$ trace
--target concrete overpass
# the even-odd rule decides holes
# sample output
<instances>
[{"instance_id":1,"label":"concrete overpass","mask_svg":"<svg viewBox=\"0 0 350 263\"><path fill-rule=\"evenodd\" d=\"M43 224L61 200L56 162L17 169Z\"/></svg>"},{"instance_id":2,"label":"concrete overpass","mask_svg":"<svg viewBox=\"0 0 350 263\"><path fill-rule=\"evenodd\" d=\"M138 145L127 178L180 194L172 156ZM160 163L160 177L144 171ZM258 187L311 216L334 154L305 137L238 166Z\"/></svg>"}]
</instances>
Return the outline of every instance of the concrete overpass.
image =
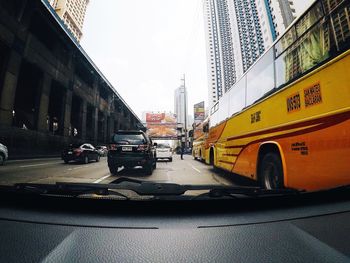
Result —
<instances>
[{"instance_id":1,"label":"concrete overpass","mask_svg":"<svg viewBox=\"0 0 350 263\"><path fill-rule=\"evenodd\" d=\"M141 121L94 64L45 0L0 0L0 142L8 146L11 157L58 154L67 143L89 142L96 145L107 143L112 133L116 130L138 129L143 127Z\"/></svg>"}]
</instances>

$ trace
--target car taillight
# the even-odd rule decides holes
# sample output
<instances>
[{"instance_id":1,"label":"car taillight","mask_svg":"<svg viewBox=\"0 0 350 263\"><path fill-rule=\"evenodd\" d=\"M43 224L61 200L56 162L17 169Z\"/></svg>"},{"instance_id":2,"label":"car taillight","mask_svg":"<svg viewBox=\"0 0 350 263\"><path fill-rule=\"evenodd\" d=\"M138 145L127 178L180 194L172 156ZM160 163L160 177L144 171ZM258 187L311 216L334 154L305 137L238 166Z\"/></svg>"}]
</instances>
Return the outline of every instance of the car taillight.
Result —
<instances>
[{"instance_id":1,"label":"car taillight","mask_svg":"<svg viewBox=\"0 0 350 263\"><path fill-rule=\"evenodd\" d=\"M74 148L73 153L78 156L82 153L82 150L80 149L75 149Z\"/></svg>"},{"instance_id":2,"label":"car taillight","mask_svg":"<svg viewBox=\"0 0 350 263\"><path fill-rule=\"evenodd\" d=\"M148 145L139 145L137 149L137 151L147 151L148 149Z\"/></svg>"},{"instance_id":3,"label":"car taillight","mask_svg":"<svg viewBox=\"0 0 350 263\"><path fill-rule=\"evenodd\" d=\"M108 150L117 150L117 144L109 144L108 146Z\"/></svg>"}]
</instances>

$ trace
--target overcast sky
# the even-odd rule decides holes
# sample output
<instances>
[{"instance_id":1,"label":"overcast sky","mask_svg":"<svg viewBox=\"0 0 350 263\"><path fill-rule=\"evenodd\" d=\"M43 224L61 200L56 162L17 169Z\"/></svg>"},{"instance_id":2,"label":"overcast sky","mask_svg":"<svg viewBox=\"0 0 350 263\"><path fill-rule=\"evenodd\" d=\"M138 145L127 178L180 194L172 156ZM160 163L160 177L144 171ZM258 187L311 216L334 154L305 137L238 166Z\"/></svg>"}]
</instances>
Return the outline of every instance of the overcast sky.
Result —
<instances>
[{"instance_id":1,"label":"overcast sky","mask_svg":"<svg viewBox=\"0 0 350 263\"><path fill-rule=\"evenodd\" d=\"M192 109L194 104L207 99L207 70L202 0L91 0L88 6L83 30L84 34L81 44L95 63L139 117L141 118L143 111L174 111L174 90L181 85L182 74L186 73L186 85L188 89L189 114L193 115ZM293 0L298 14L306 8L314 0Z\"/></svg>"},{"instance_id":2,"label":"overcast sky","mask_svg":"<svg viewBox=\"0 0 350 263\"><path fill-rule=\"evenodd\" d=\"M156 111L174 111L174 90L181 85L182 74L186 73L186 85L188 89L189 105L189 114L193 115L192 110L193 104L207 99L207 76L204 26L201 0L91 0L88 6L83 30L84 34L81 44L92 59L129 105L140 118L143 111L149 110Z\"/></svg>"}]
</instances>

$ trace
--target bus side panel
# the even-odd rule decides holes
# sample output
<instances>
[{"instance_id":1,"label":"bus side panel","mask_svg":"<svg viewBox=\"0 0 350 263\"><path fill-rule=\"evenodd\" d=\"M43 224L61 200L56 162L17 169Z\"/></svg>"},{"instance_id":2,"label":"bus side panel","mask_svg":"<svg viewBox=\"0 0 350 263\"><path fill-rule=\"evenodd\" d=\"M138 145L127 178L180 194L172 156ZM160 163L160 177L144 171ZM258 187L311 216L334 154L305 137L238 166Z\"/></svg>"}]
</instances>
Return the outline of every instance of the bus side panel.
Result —
<instances>
[{"instance_id":1,"label":"bus side panel","mask_svg":"<svg viewBox=\"0 0 350 263\"><path fill-rule=\"evenodd\" d=\"M268 140L276 142L280 147L280 153L283 157L285 162L284 171L285 177L285 187L311 191L320 189L337 187L345 184L349 184L350 180L350 111L344 113L330 116L319 124L311 127L307 126L300 130L290 130L289 132L269 137ZM241 149L234 166L231 172L257 180L257 163L259 148L261 144L267 141L266 139L258 139Z\"/></svg>"},{"instance_id":2,"label":"bus side panel","mask_svg":"<svg viewBox=\"0 0 350 263\"><path fill-rule=\"evenodd\" d=\"M209 157L210 155L210 148L205 148L205 151L204 156L205 154L204 159L205 163L209 165L210 163Z\"/></svg>"},{"instance_id":3,"label":"bus side panel","mask_svg":"<svg viewBox=\"0 0 350 263\"><path fill-rule=\"evenodd\" d=\"M259 150L260 143L256 143L250 145L246 147L242 150L237 158L234 166L232 170L232 172L249 178L252 179L257 180L256 168L257 166L257 154Z\"/></svg>"},{"instance_id":4,"label":"bus side panel","mask_svg":"<svg viewBox=\"0 0 350 263\"><path fill-rule=\"evenodd\" d=\"M205 145L204 140L202 144L201 143L200 151L201 155L200 156L201 160L205 160L206 156L205 151L206 153L205 149Z\"/></svg>"},{"instance_id":5,"label":"bus side panel","mask_svg":"<svg viewBox=\"0 0 350 263\"><path fill-rule=\"evenodd\" d=\"M350 120L346 121L324 129L317 130L306 134L285 138L278 141L282 147L284 153L288 178L286 187L309 190L315 190L325 188L330 188L339 186L350 183Z\"/></svg>"}]
</instances>

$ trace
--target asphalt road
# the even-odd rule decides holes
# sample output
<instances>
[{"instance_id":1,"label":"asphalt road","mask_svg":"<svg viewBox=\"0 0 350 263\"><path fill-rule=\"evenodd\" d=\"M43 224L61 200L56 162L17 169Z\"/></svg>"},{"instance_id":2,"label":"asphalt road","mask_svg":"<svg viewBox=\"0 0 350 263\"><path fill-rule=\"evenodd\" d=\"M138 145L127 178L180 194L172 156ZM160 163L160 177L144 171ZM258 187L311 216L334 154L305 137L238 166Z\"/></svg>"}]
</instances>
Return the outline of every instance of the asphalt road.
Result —
<instances>
[{"instance_id":1,"label":"asphalt road","mask_svg":"<svg viewBox=\"0 0 350 263\"><path fill-rule=\"evenodd\" d=\"M92 161L88 164L74 163L65 164L60 158L34 159L28 160L8 161L4 166L0 166L0 185L7 185L17 183L44 183L67 182L105 183L109 183L121 176L135 179L184 184L207 184L230 185L234 184L230 175L221 171L214 171L211 167L193 159L191 155L185 155L182 161L178 155L173 155L173 162L161 161L157 162L157 169L154 170L153 174L149 176L145 175L142 169L136 168L129 170L124 170L122 167L116 176L112 176L109 172L107 164L106 157L101 158L99 163Z\"/></svg>"}]
</instances>

